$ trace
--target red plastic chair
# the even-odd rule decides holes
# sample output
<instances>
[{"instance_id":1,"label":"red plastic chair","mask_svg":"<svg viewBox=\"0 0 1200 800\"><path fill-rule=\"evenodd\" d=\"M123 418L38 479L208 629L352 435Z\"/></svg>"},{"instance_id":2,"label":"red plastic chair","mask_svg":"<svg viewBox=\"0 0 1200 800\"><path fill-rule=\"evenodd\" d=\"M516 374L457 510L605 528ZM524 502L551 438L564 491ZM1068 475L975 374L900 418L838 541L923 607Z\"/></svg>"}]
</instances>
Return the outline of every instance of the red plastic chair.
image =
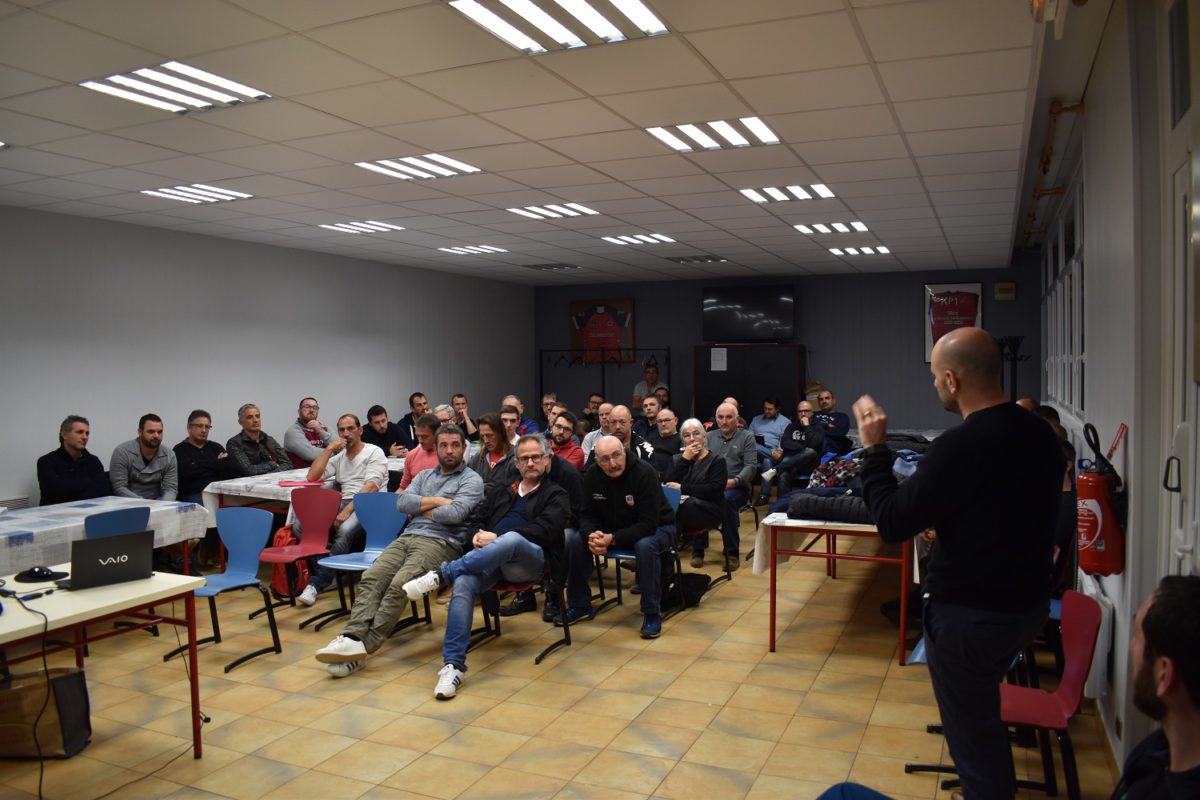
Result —
<instances>
[{"instance_id":1,"label":"red plastic chair","mask_svg":"<svg viewBox=\"0 0 1200 800\"><path fill-rule=\"evenodd\" d=\"M265 548L260 555L260 563L293 565L299 560L329 555L328 546L329 531L339 510L341 495L332 489L313 487L295 489L291 496L292 507L301 525L300 544ZM288 570L289 594L288 600L275 603L274 607L288 604L295 606L296 585L296 570Z\"/></svg>"},{"instance_id":2,"label":"red plastic chair","mask_svg":"<svg viewBox=\"0 0 1200 800\"><path fill-rule=\"evenodd\" d=\"M1019 787L1043 791L1052 796L1057 793L1053 761L1047 731L1053 731L1059 743L1069 800L1080 800L1080 791L1073 749L1068 730L1070 720L1079 709L1085 683L1089 673L1101 620L1101 609L1095 600L1079 592L1067 591L1062 598L1062 642L1064 657L1064 667L1061 681L1054 692L1008 684L1001 684L1001 718L1007 725L1028 726L1037 729L1042 755L1044 782L1021 780L1017 782Z\"/></svg>"}]
</instances>

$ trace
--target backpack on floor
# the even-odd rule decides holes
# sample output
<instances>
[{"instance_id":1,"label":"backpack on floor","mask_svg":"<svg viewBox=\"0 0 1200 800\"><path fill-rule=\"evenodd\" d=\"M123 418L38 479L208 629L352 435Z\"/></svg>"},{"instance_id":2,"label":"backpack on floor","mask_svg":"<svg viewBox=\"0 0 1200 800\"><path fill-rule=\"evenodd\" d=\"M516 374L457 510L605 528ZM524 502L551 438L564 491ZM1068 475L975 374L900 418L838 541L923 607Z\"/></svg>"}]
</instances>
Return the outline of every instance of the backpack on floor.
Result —
<instances>
[{"instance_id":1,"label":"backpack on floor","mask_svg":"<svg viewBox=\"0 0 1200 800\"><path fill-rule=\"evenodd\" d=\"M272 564L271 590L277 599L284 599L300 593L307 585L310 577L307 561L299 560L294 565ZM276 531L271 542L271 547L280 547L299 544L299 540L295 535L292 525L288 524L283 526ZM294 591L289 587L288 570L294 570L295 576Z\"/></svg>"}]
</instances>

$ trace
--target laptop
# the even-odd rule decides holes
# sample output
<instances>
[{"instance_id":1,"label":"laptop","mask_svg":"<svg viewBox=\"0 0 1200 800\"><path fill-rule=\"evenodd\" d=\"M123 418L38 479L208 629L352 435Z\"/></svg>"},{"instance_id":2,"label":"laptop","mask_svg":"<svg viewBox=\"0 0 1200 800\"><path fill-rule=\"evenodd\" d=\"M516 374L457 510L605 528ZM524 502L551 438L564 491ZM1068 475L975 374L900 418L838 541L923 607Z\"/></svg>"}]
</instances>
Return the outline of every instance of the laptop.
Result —
<instances>
[{"instance_id":1,"label":"laptop","mask_svg":"<svg viewBox=\"0 0 1200 800\"><path fill-rule=\"evenodd\" d=\"M131 533L98 538L76 540L71 543L71 572L69 577L55 582L61 589L76 590L92 588L151 577L152 571L153 531L142 531Z\"/></svg>"}]
</instances>

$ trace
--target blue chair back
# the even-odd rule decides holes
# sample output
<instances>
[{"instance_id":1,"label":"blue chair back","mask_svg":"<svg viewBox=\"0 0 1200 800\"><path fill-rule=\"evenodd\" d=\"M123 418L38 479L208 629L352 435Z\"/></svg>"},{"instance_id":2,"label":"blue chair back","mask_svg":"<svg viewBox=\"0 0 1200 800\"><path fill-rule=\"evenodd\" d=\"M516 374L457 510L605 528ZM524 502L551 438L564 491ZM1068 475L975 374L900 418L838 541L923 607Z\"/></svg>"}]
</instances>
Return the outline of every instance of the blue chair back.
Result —
<instances>
[{"instance_id":1,"label":"blue chair back","mask_svg":"<svg viewBox=\"0 0 1200 800\"><path fill-rule=\"evenodd\" d=\"M99 538L148 530L150 511L149 506L142 506L115 510L88 515L84 520L85 538Z\"/></svg>"},{"instance_id":2,"label":"blue chair back","mask_svg":"<svg viewBox=\"0 0 1200 800\"><path fill-rule=\"evenodd\" d=\"M396 537L407 521L408 515L397 509L397 497L393 492L380 491L356 494L354 498L354 513L365 530L366 536L365 550L381 550L387 547Z\"/></svg>"},{"instance_id":3,"label":"blue chair back","mask_svg":"<svg viewBox=\"0 0 1200 800\"><path fill-rule=\"evenodd\" d=\"M217 509L216 523L220 539L227 551L227 558L225 574L243 574L256 575L259 564L259 557L269 538L274 516L266 510L247 507L229 507Z\"/></svg>"},{"instance_id":4,"label":"blue chair back","mask_svg":"<svg viewBox=\"0 0 1200 800\"><path fill-rule=\"evenodd\" d=\"M663 493L671 506L673 510L677 511L681 500L681 491L670 487L663 486L662 489Z\"/></svg>"}]
</instances>

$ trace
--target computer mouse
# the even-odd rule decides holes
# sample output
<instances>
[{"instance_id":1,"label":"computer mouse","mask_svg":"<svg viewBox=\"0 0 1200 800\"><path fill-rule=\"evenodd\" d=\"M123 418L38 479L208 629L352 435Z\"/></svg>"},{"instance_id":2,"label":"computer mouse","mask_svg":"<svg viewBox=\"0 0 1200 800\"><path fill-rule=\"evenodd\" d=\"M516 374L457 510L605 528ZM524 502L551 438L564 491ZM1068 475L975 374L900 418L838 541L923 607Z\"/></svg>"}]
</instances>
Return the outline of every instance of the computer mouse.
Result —
<instances>
[{"instance_id":1,"label":"computer mouse","mask_svg":"<svg viewBox=\"0 0 1200 800\"><path fill-rule=\"evenodd\" d=\"M28 576L33 579L42 580L52 580L55 574L53 570L46 566L34 566L27 569Z\"/></svg>"}]
</instances>

